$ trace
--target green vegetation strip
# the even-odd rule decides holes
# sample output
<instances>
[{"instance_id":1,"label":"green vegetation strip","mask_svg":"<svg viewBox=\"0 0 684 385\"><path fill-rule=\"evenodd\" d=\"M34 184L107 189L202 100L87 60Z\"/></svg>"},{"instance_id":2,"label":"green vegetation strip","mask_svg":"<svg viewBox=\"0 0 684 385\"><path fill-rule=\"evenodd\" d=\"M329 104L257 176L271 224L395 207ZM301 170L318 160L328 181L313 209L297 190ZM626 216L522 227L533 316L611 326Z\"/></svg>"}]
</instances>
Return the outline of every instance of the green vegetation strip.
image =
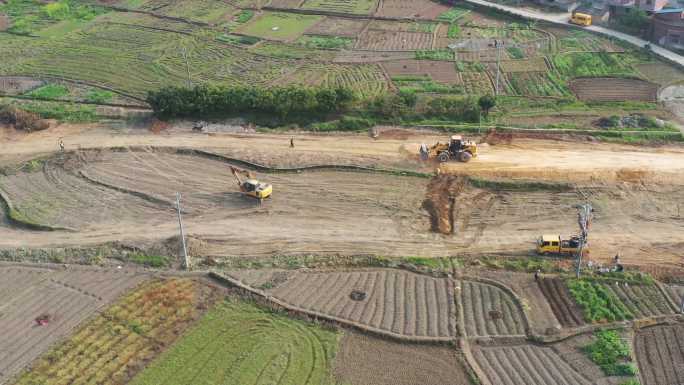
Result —
<instances>
[{"instance_id":1,"label":"green vegetation strip","mask_svg":"<svg viewBox=\"0 0 684 385\"><path fill-rule=\"evenodd\" d=\"M285 385L332 384L331 368L338 342L338 334L314 325L291 319L283 315L269 312L250 303L236 300L227 300L206 314L199 324L131 381L131 385L166 385L257 384L277 383Z\"/></svg>"},{"instance_id":2,"label":"green vegetation strip","mask_svg":"<svg viewBox=\"0 0 684 385\"><path fill-rule=\"evenodd\" d=\"M585 353L589 356L591 360L599 366L607 376L636 376L637 370L633 363L623 362L631 360L630 349L629 345L623 340L618 332L614 330L602 330L595 333L596 340L591 344L584 348Z\"/></svg>"},{"instance_id":3,"label":"green vegetation strip","mask_svg":"<svg viewBox=\"0 0 684 385\"><path fill-rule=\"evenodd\" d=\"M589 281L581 279L570 279L566 282L573 297L583 310L585 321L590 322L610 322L635 318L633 315L616 295L610 292L599 284Z\"/></svg>"}]
</instances>

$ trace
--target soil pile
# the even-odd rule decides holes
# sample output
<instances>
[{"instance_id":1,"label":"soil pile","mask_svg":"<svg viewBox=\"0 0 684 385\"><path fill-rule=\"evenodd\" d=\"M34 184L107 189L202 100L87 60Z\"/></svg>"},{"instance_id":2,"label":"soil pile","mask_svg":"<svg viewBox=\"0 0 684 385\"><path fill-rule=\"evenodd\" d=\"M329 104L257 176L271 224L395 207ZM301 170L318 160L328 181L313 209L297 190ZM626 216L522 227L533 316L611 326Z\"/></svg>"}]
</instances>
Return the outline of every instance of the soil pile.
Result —
<instances>
[{"instance_id":1,"label":"soil pile","mask_svg":"<svg viewBox=\"0 0 684 385\"><path fill-rule=\"evenodd\" d=\"M460 176L448 175L438 175L431 180L427 187L426 197L421 206L428 211L431 219L431 231L445 234L452 234L454 231L454 207L456 202L456 198L462 193L466 185L466 179Z\"/></svg>"},{"instance_id":2,"label":"soil pile","mask_svg":"<svg viewBox=\"0 0 684 385\"><path fill-rule=\"evenodd\" d=\"M39 116L33 113L22 110L13 106L7 106L0 108L0 123L8 124L14 126L15 129L29 131L45 130L45 129L49 128L49 122L40 118Z\"/></svg>"}]
</instances>

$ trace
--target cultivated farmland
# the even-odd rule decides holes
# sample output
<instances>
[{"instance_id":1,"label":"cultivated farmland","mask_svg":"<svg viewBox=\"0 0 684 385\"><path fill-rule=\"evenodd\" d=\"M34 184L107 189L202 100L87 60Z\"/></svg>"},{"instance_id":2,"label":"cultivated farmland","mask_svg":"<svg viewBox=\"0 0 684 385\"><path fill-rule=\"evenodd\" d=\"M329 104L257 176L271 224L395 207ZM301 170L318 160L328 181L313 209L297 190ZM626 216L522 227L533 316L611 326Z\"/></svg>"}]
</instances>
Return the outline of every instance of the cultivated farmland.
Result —
<instances>
[{"instance_id":1,"label":"cultivated farmland","mask_svg":"<svg viewBox=\"0 0 684 385\"><path fill-rule=\"evenodd\" d=\"M674 312L667 300L655 285L645 285L618 283L609 283L602 284L603 286L617 296L625 305L634 316L636 318L643 318L660 315L671 314Z\"/></svg>"},{"instance_id":2,"label":"cultivated farmland","mask_svg":"<svg viewBox=\"0 0 684 385\"><path fill-rule=\"evenodd\" d=\"M376 9L378 0L305 0L302 6L303 9L319 10L319 11L339 13L361 14L365 14L367 15L373 13Z\"/></svg>"},{"instance_id":3,"label":"cultivated farmland","mask_svg":"<svg viewBox=\"0 0 684 385\"><path fill-rule=\"evenodd\" d=\"M0 293L3 299L0 315L0 325L3 331L3 337L0 341L0 384L4 382L38 357L51 345L67 335L83 321L95 313L97 309L110 302L129 288L143 281L146 276L140 273L125 271L108 271L91 268L48 269L1 266L0 271ZM66 383L44 377L43 381L24 382L20 379L19 384L29 383L46 385ZM48 323L42 327L37 324L37 318L47 319Z\"/></svg>"},{"instance_id":4,"label":"cultivated farmland","mask_svg":"<svg viewBox=\"0 0 684 385\"><path fill-rule=\"evenodd\" d=\"M463 82L460 75L457 71L453 62L441 61L419 60L400 60L384 62L382 65L391 77L398 77L416 75L428 76L433 80L440 83L449 84L462 84Z\"/></svg>"},{"instance_id":5,"label":"cultivated farmland","mask_svg":"<svg viewBox=\"0 0 684 385\"><path fill-rule=\"evenodd\" d=\"M657 98L658 86L659 85L642 80L632 79L606 78L580 78L569 82L569 88L574 92L578 99L585 101L620 101L627 100L651 102L655 102Z\"/></svg>"},{"instance_id":6,"label":"cultivated farmland","mask_svg":"<svg viewBox=\"0 0 684 385\"><path fill-rule=\"evenodd\" d=\"M474 355L478 363L483 369L491 384L516 385L542 384L547 385L592 385L592 381L566 363L552 348L529 345L513 346L474 347Z\"/></svg>"},{"instance_id":7,"label":"cultivated farmland","mask_svg":"<svg viewBox=\"0 0 684 385\"><path fill-rule=\"evenodd\" d=\"M550 305L555 316L564 327L575 327L584 324L583 317L581 311L573 300L571 295L562 279L558 278L543 278L539 280L539 285L543 293Z\"/></svg>"},{"instance_id":8,"label":"cultivated farmland","mask_svg":"<svg viewBox=\"0 0 684 385\"><path fill-rule=\"evenodd\" d=\"M671 385L684 383L684 325L679 324L674 326L659 326L647 328L642 330L637 333L635 341L635 349L640 372L643 385Z\"/></svg>"},{"instance_id":9,"label":"cultivated farmland","mask_svg":"<svg viewBox=\"0 0 684 385\"><path fill-rule=\"evenodd\" d=\"M328 65L312 64L304 64L291 74L279 81L281 84L301 84L313 86L338 87L347 87L356 92L359 97L371 97L381 94L389 89L389 82L382 70L378 65L374 64L354 65L332 64Z\"/></svg>"},{"instance_id":10,"label":"cultivated farmland","mask_svg":"<svg viewBox=\"0 0 684 385\"><path fill-rule=\"evenodd\" d=\"M369 22L369 20L328 17L307 30L305 34L318 35L324 35L348 37L358 37Z\"/></svg>"},{"instance_id":11,"label":"cultivated farmland","mask_svg":"<svg viewBox=\"0 0 684 385\"><path fill-rule=\"evenodd\" d=\"M268 291L272 296L302 309L334 317L347 322L379 331L414 337L448 338L455 335L455 309L452 280L440 279L399 270L382 269L378 270L339 272L304 272L293 274L287 281ZM366 293L365 299L356 301L349 296L356 290Z\"/></svg>"},{"instance_id":12,"label":"cultivated farmland","mask_svg":"<svg viewBox=\"0 0 684 385\"><path fill-rule=\"evenodd\" d=\"M471 281L463 281L461 290L466 334L472 337L476 336L525 335L525 325L523 315L509 294L495 286L483 283Z\"/></svg>"},{"instance_id":13,"label":"cultivated farmland","mask_svg":"<svg viewBox=\"0 0 684 385\"><path fill-rule=\"evenodd\" d=\"M375 15L382 17L405 18L427 19L432 20L436 19L442 14L449 10L449 6L434 1L426 0L381 0L379 8Z\"/></svg>"},{"instance_id":14,"label":"cultivated farmland","mask_svg":"<svg viewBox=\"0 0 684 385\"><path fill-rule=\"evenodd\" d=\"M339 350L335 359L334 375L339 384L360 385L466 385L470 384L464 365L463 358L453 347L435 346L416 344L402 343L376 338L353 332L346 332L340 342Z\"/></svg>"},{"instance_id":15,"label":"cultivated farmland","mask_svg":"<svg viewBox=\"0 0 684 385\"><path fill-rule=\"evenodd\" d=\"M253 20L236 31L244 34L261 38L266 39L284 41L292 41L300 36L310 27L322 20L322 16L310 15L304 15L284 13L265 13L265 14Z\"/></svg>"},{"instance_id":16,"label":"cultivated farmland","mask_svg":"<svg viewBox=\"0 0 684 385\"><path fill-rule=\"evenodd\" d=\"M131 385L173 385L254 384L324 385L333 383L331 374L332 362L337 346L337 333L259 308L253 304L235 299L228 299L212 309L186 334L172 347L160 356L132 381Z\"/></svg>"},{"instance_id":17,"label":"cultivated farmland","mask_svg":"<svg viewBox=\"0 0 684 385\"><path fill-rule=\"evenodd\" d=\"M359 39L355 47L357 49L364 50L387 51L401 51L424 50L432 48L432 33L421 32L391 31L384 30L368 29Z\"/></svg>"}]
</instances>

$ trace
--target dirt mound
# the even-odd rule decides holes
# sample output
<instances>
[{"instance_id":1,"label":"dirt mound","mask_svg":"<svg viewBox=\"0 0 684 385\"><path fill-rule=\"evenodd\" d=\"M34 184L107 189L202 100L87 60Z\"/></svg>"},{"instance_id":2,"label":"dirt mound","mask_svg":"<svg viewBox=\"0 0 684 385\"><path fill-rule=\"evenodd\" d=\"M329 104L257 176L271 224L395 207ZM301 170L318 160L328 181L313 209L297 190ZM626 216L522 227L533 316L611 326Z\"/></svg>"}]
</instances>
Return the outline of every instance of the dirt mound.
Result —
<instances>
[{"instance_id":1,"label":"dirt mound","mask_svg":"<svg viewBox=\"0 0 684 385\"><path fill-rule=\"evenodd\" d=\"M426 197L421 206L430 214L432 231L444 234L452 234L454 231L454 207L456 202L456 198L463 192L466 184L466 179L460 176L448 175L438 175L431 180L427 187Z\"/></svg>"},{"instance_id":2,"label":"dirt mound","mask_svg":"<svg viewBox=\"0 0 684 385\"><path fill-rule=\"evenodd\" d=\"M45 130L45 129L49 128L49 123L45 120L42 119L37 115L33 113L25 111L13 106L5 106L0 108L0 123L3 123L13 125L15 129L29 131Z\"/></svg>"},{"instance_id":3,"label":"dirt mound","mask_svg":"<svg viewBox=\"0 0 684 385\"><path fill-rule=\"evenodd\" d=\"M189 256L198 256L202 255L206 252L207 246L206 242L198 238L190 236L186 236L186 246L187 252ZM175 236L168 238L163 242L163 246L165 250L169 255L178 256L182 256L183 254L182 244L180 240L180 236Z\"/></svg>"},{"instance_id":4,"label":"dirt mound","mask_svg":"<svg viewBox=\"0 0 684 385\"><path fill-rule=\"evenodd\" d=\"M513 132L500 132L495 129L490 129L487 133L482 140L482 143L486 143L490 145L506 144L509 145L513 142Z\"/></svg>"}]
</instances>

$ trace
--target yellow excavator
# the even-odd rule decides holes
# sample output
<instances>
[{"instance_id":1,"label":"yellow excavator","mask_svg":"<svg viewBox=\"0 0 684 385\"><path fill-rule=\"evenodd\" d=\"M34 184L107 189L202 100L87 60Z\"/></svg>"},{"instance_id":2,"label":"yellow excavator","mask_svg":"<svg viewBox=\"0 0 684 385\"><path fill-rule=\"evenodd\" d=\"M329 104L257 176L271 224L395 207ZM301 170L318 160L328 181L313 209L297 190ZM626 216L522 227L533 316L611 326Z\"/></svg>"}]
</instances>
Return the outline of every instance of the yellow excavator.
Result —
<instances>
[{"instance_id":1,"label":"yellow excavator","mask_svg":"<svg viewBox=\"0 0 684 385\"><path fill-rule=\"evenodd\" d=\"M459 135L452 135L448 143L443 143L439 142L430 147L424 144L420 148L420 155L422 160L427 160L436 158L439 162L443 163L452 160L457 160L463 162L469 162L473 157L477 157L478 151L478 147L475 142L464 138Z\"/></svg>"},{"instance_id":2,"label":"yellow excavator","mask_svg":"<svg viewBox=\"0 0 684 385\"><path fill-rule=\"evenodd\" d=\"M237 182L241 192L251 197L259 199L260 201L271 196L272 192L272 185L267 183L263 183L259 181L248 171L231 166L229 167ZM246 179L243 181L240 175L244 175Z\"/></svg>"}]
</instances>

